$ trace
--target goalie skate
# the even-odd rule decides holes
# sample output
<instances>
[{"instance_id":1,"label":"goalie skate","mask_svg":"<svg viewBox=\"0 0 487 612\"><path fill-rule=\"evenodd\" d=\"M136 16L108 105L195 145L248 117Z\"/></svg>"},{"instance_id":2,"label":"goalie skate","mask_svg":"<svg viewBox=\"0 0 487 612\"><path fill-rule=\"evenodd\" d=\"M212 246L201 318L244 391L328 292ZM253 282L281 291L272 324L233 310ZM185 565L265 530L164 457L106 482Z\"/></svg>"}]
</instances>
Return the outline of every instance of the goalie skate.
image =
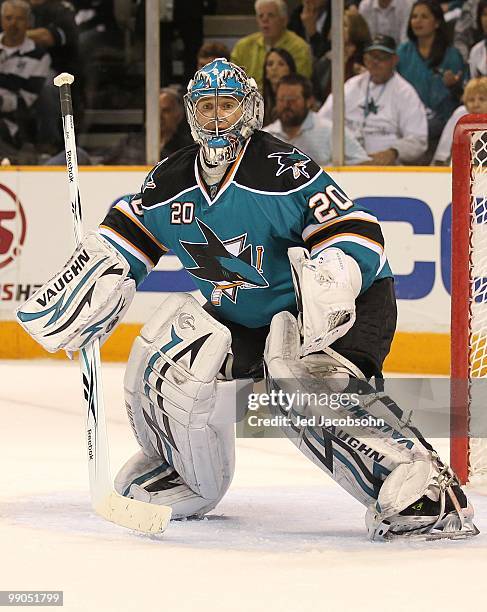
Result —
<instances>
[{"instance_id":1,"label":"goalie skate","mask_svg":"<svg viewBox=\"0 0 487 612\"><path fill-rule=\"evenodd\" d=\"M440 488L439 499L434 501L427 494L397 514L384 520L380 519L376 508L370 507L367 512L365 520L371 539L383 538L387 540L410 539L416 540L463 539L477 535L479 531L473 522L474 511L458 483Z\"/></svg>"}]
</instances>

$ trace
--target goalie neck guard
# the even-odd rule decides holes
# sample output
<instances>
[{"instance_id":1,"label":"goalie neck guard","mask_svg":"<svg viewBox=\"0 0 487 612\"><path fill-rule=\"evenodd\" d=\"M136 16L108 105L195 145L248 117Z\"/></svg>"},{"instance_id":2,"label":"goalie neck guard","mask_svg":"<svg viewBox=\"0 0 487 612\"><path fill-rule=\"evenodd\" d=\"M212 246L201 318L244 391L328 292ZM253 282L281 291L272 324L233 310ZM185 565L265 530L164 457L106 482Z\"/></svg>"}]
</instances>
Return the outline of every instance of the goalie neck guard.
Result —
<instances>
[{"instance_id":1,"label":"goalie neck guard","mask_svg":"<svg viewBox=\"0 0 487 612\"><path fill-rule=\"evenodd\" d=\"M257 88L255 80L247 76L243 69L223 58L219 58L207 64L195 73L194 78L189 82L185 102L185 108L193 139L201 146L206 162L212 165L226 164L236 159L246 140L257 130L261 129L263 123L264 105L263 99ZM223 97L235 100L237 104L234 109L222 116L219 101ZM202 112L198 110L204 99L213 100L212 116L206 116L207 121L202 121Z\"/></svg>"}]
</instances>

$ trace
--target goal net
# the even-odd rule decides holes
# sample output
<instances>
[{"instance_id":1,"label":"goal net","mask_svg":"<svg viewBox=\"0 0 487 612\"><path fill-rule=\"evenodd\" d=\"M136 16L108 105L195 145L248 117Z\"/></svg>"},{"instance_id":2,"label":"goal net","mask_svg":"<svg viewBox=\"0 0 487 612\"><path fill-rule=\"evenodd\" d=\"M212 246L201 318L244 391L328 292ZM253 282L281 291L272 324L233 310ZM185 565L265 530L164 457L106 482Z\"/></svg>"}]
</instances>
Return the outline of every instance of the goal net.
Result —
<instances>
[{"instance_id":1,"label":"goal net","mask_svg":"<svg viewBox=\"0 0 487 612\"><path fill-rule=\"evenodd\" d=\"M468 115L460 119L455 130L452 153L452 184L453 190L452 211L451 358L451 464L463 482L486 485L487 479L487 241L487 115Z\"/></svg>"}]
</instances>

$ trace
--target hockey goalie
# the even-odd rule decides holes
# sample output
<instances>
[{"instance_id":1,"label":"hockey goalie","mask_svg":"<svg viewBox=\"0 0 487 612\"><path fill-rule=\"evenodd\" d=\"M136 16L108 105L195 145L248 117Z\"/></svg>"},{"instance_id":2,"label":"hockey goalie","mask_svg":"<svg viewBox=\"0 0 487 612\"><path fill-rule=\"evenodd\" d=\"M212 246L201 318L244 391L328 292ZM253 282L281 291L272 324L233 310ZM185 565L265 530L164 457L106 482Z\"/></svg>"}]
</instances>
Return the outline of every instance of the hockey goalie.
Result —
<instances>
[{"instance_id":1,"label":"hockey goalie","mask_svg":"<svg viewBox=\"0 0 487 612\"><path fill-rule=\"evenodd\" d=\"M174 518L202 516L217 506L230 485L234 470L235 426L228 414L237 381L265 379L269 388L325 392L359 390L362 414L382 417L386 424L379 434L370 427L356 428L339 437L324 427L303 425L289 437L305 454L366 508L366 525L370 538L464 538L479 533L473 523L473 511L455 475L416 428L404 421L402 408L376 387L395 332L396 312L393 276L386 257L380 224L372 214L353 203L327 173L302 152L262 131L263 101L254 80L236 65L219 58L200 69L189 83L184 105L195 143L163 160L148 174L140 193L115 204L97 230L87 235L63 269L16 311L19 322L47 351L76 351L97 337L103 341L122 317L139 285L168 249L177 255L207 301L203 307L188 293L169 294L135 340L125 372L125 401L130 422L141 450L120 469L114 485L121 495L172 508ZM351 408L345 404L331 410L326 404L319 408L321 417L351 416Z\"/></svg>"}]
</instances>

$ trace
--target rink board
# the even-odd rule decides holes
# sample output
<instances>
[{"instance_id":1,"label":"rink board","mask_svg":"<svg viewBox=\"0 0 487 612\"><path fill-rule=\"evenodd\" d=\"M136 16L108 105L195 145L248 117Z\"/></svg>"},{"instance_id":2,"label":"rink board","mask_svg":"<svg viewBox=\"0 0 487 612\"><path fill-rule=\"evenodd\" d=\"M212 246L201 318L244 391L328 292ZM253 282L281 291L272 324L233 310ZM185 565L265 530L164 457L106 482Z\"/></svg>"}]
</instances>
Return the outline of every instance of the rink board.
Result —
<instances>
[{"instance_id":1,"label":"rink board","mask_svg":"<svg viewBox=\"0 0 487 612\"><path fill-rule=\"evenodd\" d=\"M372 210L382 223L389 260L395 276L399 315L396 339L386 365L389 371L449 373L450 290L450 262L451 172L446 168L353 168L329 169L330 173L354 200ZM74 244L66 178L64 168L19 167L0 169L0 358L28 358L46 355L14 322L13 310L31 293L57 271L72 252ZM194 285L175 256L166 255L138 292L125 320L103 349L103 359L126 360L132 340L160 303L162 292L191 291ZM85 229L93 229L101 221L111 205L123 195L138 191L148 169L144 167L87 167L81 169L80 179Z\"/></svg>"}]
</instances>

